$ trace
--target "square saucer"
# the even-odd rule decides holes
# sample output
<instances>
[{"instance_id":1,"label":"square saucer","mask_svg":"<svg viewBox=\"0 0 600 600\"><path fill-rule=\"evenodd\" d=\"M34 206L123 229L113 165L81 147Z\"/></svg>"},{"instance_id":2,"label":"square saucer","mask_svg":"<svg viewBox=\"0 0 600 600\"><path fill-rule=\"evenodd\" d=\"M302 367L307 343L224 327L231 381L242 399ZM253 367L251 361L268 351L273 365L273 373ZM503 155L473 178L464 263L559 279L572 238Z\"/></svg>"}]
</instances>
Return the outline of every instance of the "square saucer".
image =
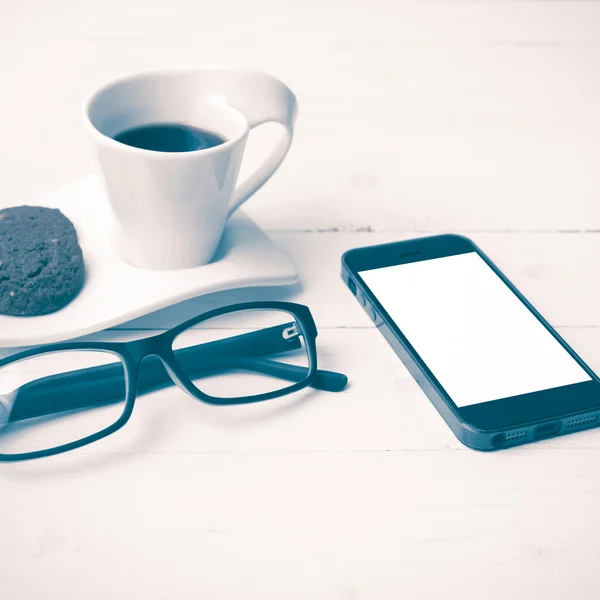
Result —
<instances>
[{"instance_id":1,"label":"square saucer","mask_svg":"<svg viewBox=\"0 0 600 600\"><path fill-rule=\"evenodd\" d=\"M87 176L27 204L60 209L74 224L83 253L86 269L86 281L79 295L65 307L51 314L37 317L17 317L0 315L0 346L5 348L36 345L67 340L110 328L152 312L195 297L216 292L247 287L292 285L298 282L298 273L291 261L253 221L241 211L237 211L229 220L220 244L211 263L199 267L175 270L151 270L141 269L126 262L118 255L112 242L113 216L100 179L96 176Z\"/></svg>"}]
</instances>

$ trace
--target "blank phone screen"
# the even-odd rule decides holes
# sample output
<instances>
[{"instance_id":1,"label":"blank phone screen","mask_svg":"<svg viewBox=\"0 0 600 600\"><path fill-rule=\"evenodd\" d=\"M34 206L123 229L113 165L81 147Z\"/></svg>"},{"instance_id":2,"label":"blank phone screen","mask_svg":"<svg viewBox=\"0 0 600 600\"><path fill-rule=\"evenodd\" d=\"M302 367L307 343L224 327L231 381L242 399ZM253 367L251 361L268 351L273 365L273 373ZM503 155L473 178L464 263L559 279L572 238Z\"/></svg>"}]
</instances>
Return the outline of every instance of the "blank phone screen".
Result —
<instances>
[{"instance_id":1,"label":"blank phone screen","mask_svg":"<svg viewBox=\"0 0 600 600\"><path fill-rule=\"evenodd\" d=\"M461 407L587 381L592 379L476 252L462 254L361 271L360 276L457 406Z\"/></svg>"}]
</instances>

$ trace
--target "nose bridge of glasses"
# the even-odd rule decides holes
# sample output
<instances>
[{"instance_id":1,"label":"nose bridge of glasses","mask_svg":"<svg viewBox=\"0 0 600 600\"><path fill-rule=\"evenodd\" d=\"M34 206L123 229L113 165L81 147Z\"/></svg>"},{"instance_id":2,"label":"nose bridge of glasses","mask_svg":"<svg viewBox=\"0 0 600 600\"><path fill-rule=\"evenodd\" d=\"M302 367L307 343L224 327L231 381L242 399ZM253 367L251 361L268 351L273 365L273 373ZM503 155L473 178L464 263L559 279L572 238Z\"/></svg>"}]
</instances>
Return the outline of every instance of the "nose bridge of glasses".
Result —
<instances>
[{"instance_id":1,"label":"nose bridge of glasses","mask_svg":"<svg viewBox=\"0 0 600 600\"><path fill-rule=\"evenodd\" d=\"M138 339L128 344L127 353L137 365L143 362L146 357L153 356L159 357L165 355L165 350L169 348L169 343L165 336L170 332L166 331L165 332L155 335Z\"/></svg>"},{"instance_id":2,"label":"nose bridge of glasses","mask_svg":"<svg viewBox=\"0 0 600 600\"><path fill-rule=\"evenodd\" d=\"M159 348L152 347L141 357L138 370L137 393L140 394L174 384L178 383L173 373L172 367Z\"/></svg>"}]
</instances>

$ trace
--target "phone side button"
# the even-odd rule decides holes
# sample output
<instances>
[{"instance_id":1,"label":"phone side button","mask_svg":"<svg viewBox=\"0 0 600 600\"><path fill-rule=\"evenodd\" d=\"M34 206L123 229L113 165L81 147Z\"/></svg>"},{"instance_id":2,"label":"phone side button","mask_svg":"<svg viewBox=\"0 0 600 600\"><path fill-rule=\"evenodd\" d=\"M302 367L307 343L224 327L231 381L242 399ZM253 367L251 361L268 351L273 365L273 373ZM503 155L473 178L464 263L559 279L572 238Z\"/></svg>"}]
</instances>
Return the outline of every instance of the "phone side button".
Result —
<instances>
[{"instance_id":1,"label":"phone side button","mask_svg":"<svg viewBox=\"0 0 600 600\"><path fill-rule=\"evenodd\" d=\"M355 283L352 279L348 278L348 286L351 292L352 292L355 296L357 292L357 288Z\"/></svg>"},{"instance_id":2,"label":"phone side button","mask_svg":"<svg viewBox=\"0 0 600 600\"><path fill-rule=\"evenodd\" d=\"M363 295L359 290L356 295L357 299L359 302L361 306L365 307L366 303L365 297Z\"/></svg>"},{"instance_id":3,"label":"phone side button","mask_svg":"<svg viewBox=\"0 0 600 600\"><path fill-rule=\"evenodd\" d=\"M369 305L366 310L369 316L374 323L374 324L378 325L380 321L379 315L378 314L374 309L373 307Z\"/></svg>"}]
</instances>

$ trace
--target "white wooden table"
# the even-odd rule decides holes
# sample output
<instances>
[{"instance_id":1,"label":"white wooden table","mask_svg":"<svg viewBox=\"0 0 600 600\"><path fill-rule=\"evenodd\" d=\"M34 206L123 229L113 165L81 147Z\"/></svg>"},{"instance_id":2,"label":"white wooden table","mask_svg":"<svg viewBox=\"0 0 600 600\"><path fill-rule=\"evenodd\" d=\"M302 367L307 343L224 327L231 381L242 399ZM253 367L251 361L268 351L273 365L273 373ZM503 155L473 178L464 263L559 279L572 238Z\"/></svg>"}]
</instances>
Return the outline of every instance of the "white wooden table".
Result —
<instances>
[{"instance_id":1,"label":"white wooden table","mask_svg":"<svg viewBox=\"0 0 600 600\"><path fill-rule=\"evenodd\" d=\"M340 281L340 256L347 248L445 231L462 231L478 242L595 370L600 370L600 4L596 2L403 2L391 0L184 0L0 1L0 204L17 205L95 168L79 119L82 100L102 81L120 73L153 65L231 63L267 70L285 79L298 95L300 107L297 136L288 159L273 180L248 204L248 212L283 246L301 270L302 290L276 296L308 304L318 322L320 366L348 373L352 385L342 395L310 392L259 406L218 409L195 402L174 388L139 401L128 427L101 442L59 457L0 467L0 596L1 600L74 599L435 599L439 598L592 599L600 597L597 576L600 553L600 429L492 454L477 453L460 445ZM133 324L148 329L166 327L179 315L167 312Z\"/></svg>"}]
</instances>

